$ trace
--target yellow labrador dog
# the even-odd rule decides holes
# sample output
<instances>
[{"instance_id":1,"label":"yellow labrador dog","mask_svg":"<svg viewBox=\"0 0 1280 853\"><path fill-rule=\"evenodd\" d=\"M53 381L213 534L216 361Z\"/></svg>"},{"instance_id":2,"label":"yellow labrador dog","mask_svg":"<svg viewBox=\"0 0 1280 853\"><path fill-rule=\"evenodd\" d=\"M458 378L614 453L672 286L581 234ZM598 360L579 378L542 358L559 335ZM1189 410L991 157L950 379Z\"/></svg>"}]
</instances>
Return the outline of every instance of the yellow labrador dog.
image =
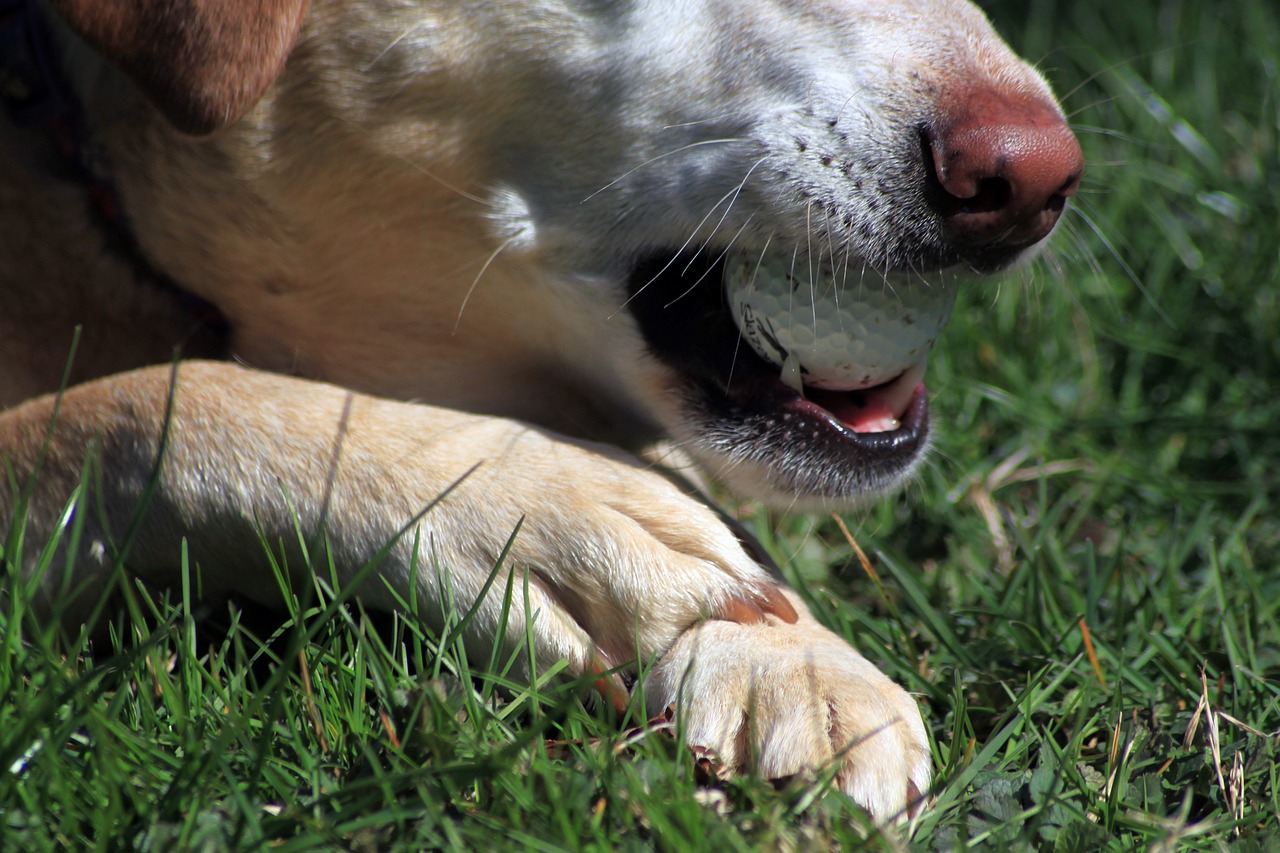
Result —
<instances>
[{"instance_id":1,"label":"yellow labrador dog","mask_svg":"<svg viewBox=\"0 0 1280 853\"><path fill-rule=\"evenodd\" d=\"M79 502L85 528L68 598L61 577L41 581L68 619L95 596L114 562L160 584L173 580L184 540L210 597L232 592L269 602L279 594L259 542L283 543L290 568L304 565L292 542L325 533L341 581L395 540L360 594L378 608L414 597L437 620L446 598L474 603L517 525L505 569L521 579L506 636L498 636L502 596L487 596L466 640L478 652L531 635L539 665L565 660L587 675L646 661L648 707L675 706L690 740L714 748L728 765L775 777L839 761L838 785L882 820L905 814L929 787L930 755L917 703L821 624L720 515L634 454L666 438L737 492L784 506L847 507L901 484L927 450L928 416L919 369L855 390L829 391L790 381L740 341L721 283L727 249L797 258L816 244L861 276L994 272L1018 262L1049 234L1081 176L1082 156L1045 81L1009 50L967 0L137 0L8 0L0 5L5 112L0 120L0 448L0 533L25 516L22 554L9 535L7 560L28 567L57 530L88 458L102 493ZM66 395L56 395L76 327L81 329ZM610 675L599 686L612 699L625 699L624 680ZM889 413L868 426L855 413L870 406ZM191 360L169 367L175 346Z\"/></svg>"}]
</instances>

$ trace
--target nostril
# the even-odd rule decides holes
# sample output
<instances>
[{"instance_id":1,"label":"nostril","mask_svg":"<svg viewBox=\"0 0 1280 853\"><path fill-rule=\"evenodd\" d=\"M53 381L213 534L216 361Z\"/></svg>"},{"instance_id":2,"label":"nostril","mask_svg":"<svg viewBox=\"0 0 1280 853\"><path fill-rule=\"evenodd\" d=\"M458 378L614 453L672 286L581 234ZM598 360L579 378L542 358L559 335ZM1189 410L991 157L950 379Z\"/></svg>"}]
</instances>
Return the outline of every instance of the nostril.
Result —
<instances>
[{"instance_id":1,"label":"nostril","mask_svg":"<svg viewBox=\"0 0 1280 853\"><path fill-rule=\"evenodd\" d=\"M934 145L932 137L927 128L920 128L920 149L924 163L925 195L929 196L929 203L946 219L963 214L991 213L1009 207L1015 189L1006 178L997 177L979 178L962 186L954 171L943 161L936 159L936 154L942 147Z\"/></svg>"},{"instance_id":2,"label":"nostril","mask_svg":"<svg viewBox=\"0 0 1280 853\"><path fill-rule=\"evenodd\" d=\"M1013 187L1007 179L999 177L981 179L977 185L977 192L971 198L959 199L962 213L984 213L998 211L1009 206L1013 196Z\"/></svg>"},{"instance_id":3,"label":"nostril","mask_svg":"<svg viewBox=\"0 0 1280 853\"><path fill-rule=\"evenodd\" d=\"M974 178L957 176L956 171L943 160L935 159L941 148L935 145L927 127L919 130L927 195L932 206L945 218L972 213L988 213L1007 208L1013 199L1014 188L1008 179L999 176Z\"/></svg>"},{"instance_id":4,"label":"nostril","mask_svg":"<svg viewBox=\"0 0 1280 853\"><path fill-rule=\"evenodd\" d=\"M1006 99L991 91L977 91L953 100L953 113L919 130L926 197L941 219L945 233L959 245L1012 249L1028 246L1047 236L1064 210L1067 198L1077 191L1084 163L1078 142L1051 101Z\"/></svg>"}]
</instances>

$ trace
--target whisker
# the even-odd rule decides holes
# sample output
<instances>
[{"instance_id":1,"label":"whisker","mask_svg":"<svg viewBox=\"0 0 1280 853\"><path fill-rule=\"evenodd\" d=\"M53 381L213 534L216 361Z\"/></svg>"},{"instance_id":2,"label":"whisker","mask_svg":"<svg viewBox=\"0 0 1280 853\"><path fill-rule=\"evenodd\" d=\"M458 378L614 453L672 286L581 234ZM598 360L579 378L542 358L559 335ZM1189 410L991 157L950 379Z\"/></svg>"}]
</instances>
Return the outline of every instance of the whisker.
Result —
<instances>
[{"instance_id":1,"label":"whisker","mask_svg":"<svg viewBox=\"0 0 1280 853\"><path fill-rule=\"evenodd\" d=\"M394 39L374 58L363 69L365 73L372 71L385 56L401 42L416 31L424 27L424 22L418 22L411 26Z\"/></svg>"},{"instance_id":2,"label":"whisker","mask_svg":"<svg viewBox=\"0 0 1280 853\"><path fill-rule=\"evenodd\" d=\"M399 154L392 154L395 158L449 190L466 199L486 207L494 207L492 202L468 192L447 181L428 169ZM358 124L339 115L338 119L359 132L372 138L373 134Z\"/></svg>"},{"instance_id":3,"label":"whisker","mask_svg":"<svg viewBox=\"0 0 1280 853\"><path fill-rule=\"evenodd\" d=\"M748 226L750 222L750 216L748 219L738 231L708 268L686 290L664 305L664 309L669 308L690 294L706 277L714 268L714 264L722 260L728 253L733 242ZM703 248L708 244L704 243ZM689 267L686 266L686 273ZM695 252L695 259L697 255Z\"/></svg>"},{"instance_id":4,"label":"whisker","mask_svg":"<svg viewBox=\"0 0 1280 853\"><path fill-rule=\"evenodd\" d=\"M611 319L624 309L669 269L697 238L698 233L719 207L728 199L730 208L753 172L765 161L763 157L754 163L736 187L728 192L717 201L694 228L691 234L663 267L624 301L608 318ZM719 223L723 224L724 220L728 213L727 208ZM745 222L743 228L739 228L739 233L747 227Z\"/></svg>"},{"instance_id":5,"label":"whisker","mask_svg":"<svg viewBox=\"0 0 1280 853\"><path fill-rule=\"evenodd\" d=\"M502 242L486 259L470 285L459 308L458 314L451 334L457 334L464 311L480 280L498 255L514 242L524 236L528 229L521 229Z\"/></svg>"},{"instance_id":6,"label":"whisker","mask_svg":"<svg viewBox=\"0 0 1280 853\"><path fill-rule=\"evenodd\" d=\"M810 293L810 300L813 332L816 339L818 325L817 316L817 309L818 295L815 280L815 268L813 254L813 229L812 225L813 203L806 203L806 246L808 269L808 282Z\"/></svg>"},{"instance_id":7,"label":"whisker","mask_svg":"<svg viewBox=\"0 0 1280 853\"><path fill-rule=\"evenodd\" d=\"M1102 229L1098 225L1080 206L1069 207L1088 227L1092 232L1102 243L1130 280L1161 319L1171 327L1175 325L1172 319L1158 303L1130 265L1118 251Z\"/></svg>"},{"instance_id":8,"label":"whisker","mask_svg":"<svg viewBox=\"0 0 1280 853\"><path fill-rule=\"evenodd\" d=\"M1125 66L1134 65L1140 59L1150 58L1161 52L1169 52L1165 50L1142 53L1121 59L1096 70L1081 80L1072 88L1060 96L1060 102L1065 103L1078 92L1086 86L1094 82L1105 74Z\"/></svg>"},{"instance_id":9,"label":"whisker","mask_svg":"<svg viewBox=\"0 0 1280 853\"><path fill-rule=\"evenodd\" d=\"M583 204L605 191L636 172L658 161L695 148L707 145L722 144L747 141L746 138L737 137L720 139L702 140L688 144L656 156L628 170L583 199L578 203Z\"/></svg>"},{"instance_id":10,"label":"whisker","mask_svg":"<svg viewBox=\"0 0 1280 853\"><path fill-rule=\"evenodd\" d=\"M759 158L748 170L740 182L731 190L721 197L711 209L695 227L694 233L702 231L706 222L720 205L728 201L720 220L709 232L714 235L723 225L746 184L756 169L764 162L766 158ZM709 244L711 237L709 236L692 256L690 263L692 263ZM742 233L743 228L740 228L735 238Z\"/></svg>"},{"instance_id":11,"label":"whisker","mask_svg":"<svg viewBox=\"0 0 1280 853\"><path fill-rule=\"evenodd\" d=\"M1124 132L1103 127L1098 127L1086 125L1072 125L1071 129L1075 132L1117 139L1130 145L1150 151L1163 151L1170 150L1174 147L1166 143L1159 143Z\"/></svg>"}]
</instances>

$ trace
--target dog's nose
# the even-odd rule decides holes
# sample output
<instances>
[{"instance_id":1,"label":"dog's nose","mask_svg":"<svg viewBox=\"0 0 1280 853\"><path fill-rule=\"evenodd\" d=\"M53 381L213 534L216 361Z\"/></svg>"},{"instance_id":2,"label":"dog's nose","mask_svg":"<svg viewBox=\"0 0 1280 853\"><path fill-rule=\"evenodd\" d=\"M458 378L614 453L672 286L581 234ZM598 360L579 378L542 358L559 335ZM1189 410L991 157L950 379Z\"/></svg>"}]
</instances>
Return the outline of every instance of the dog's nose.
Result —
<instances>
[{"instance_id":1,"label":"dog's nose","mask_svg":"<svg viewBox=\"0 0 1280 853\"><path fill-rule=\"evenodd\" d=\"M1078 189L1083 169L1082 149L1054 104L1037 98L1008 97L982 89L950 102L942 119L924 131L927 177L934 189L931 195L948 237L961 247L1010 250L1030 245L1046 237L1057 222L1067 199Z\"/></svg>"}]
</instances>

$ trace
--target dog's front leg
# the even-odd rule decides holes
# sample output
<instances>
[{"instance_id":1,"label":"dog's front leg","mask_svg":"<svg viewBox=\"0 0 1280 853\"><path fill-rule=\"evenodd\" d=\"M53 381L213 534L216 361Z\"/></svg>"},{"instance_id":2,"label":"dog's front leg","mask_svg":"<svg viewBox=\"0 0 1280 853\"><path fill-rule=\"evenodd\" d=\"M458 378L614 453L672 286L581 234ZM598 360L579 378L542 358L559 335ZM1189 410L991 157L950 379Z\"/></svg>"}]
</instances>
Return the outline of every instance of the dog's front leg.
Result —
<instances>
[{"instance_id":1,"label":"dog's front leg","mask_svg":"<svg viewBox=\"0 0 1280 853\"><path fill-rule=\"evenodd\" d=\"M305 553L324 544L340 585L350 584L375 555L383 554L356 592L367 604L391 610L412 601L423 618L441 627L449 607L475 611L464 638L470 651L486 657L499 642L510 652L527 636L539 669L564 661L577 673L656 661L645 687L653 710L674 703L691 741L716 748L729 764L778 777L840 759L840 785L882 819L900 814L928 780L928 752L918 709L906 694L825 628L753 558L716 514L644 464L608 447L576 442L518 422L356 395L334 386L216 363L191 363L177 369L153 368L90 383L0 414L0 457L12 479L0 492L0 533L11 517L22 518L22 554L12 551L19 537L9 532L5 556L31 572L42 549L67 523L72 495L82 534L70 576L60 571L70 537L63 535L53 571L36 580L53 609L75 618L63 589L80 589L79 603L90 604L115 563L158 583L175 584L184 540L205 596L232 592L272 604L282 593L263 548L273 549L295 586L312 583ZM620 679L599 682L607 696L626 701Z\"/></svg>"},{"instance_id":2,"label":"dog's front leg","mask_svg":"<svg viewBox=\"0 0 1280 853\"><path fill-rule=\"evenodd\" d=\"M525 612L532 614L539 665L567 658L578 671L660 654L683 629L707 617L755 621L770 612L796 618L772 577L748 556L714 514L637 461L606 447L574 442L517 422L355 395L333 386L216 363L189 362L177 369L153 368L102 380L0 414L0 456L15 478L0 493L0 525L6 526L14 503L36 474L25 517L25 562L30 565L61 522L90 458L89 490L77 499L84 527L70 579L55 571L41 581L49 598L68 581L87 604L121 552L127 569L159 583L175 582L180 543L185 540L207 596L231 592L269 603L279 600L279 585L264 556L264 545L278 551L299 584L312 582L303 570L306 546L328 545L340 583L349 582L383 547L391 546L358 594L374 606L392 608L414 599L431 621L440 621L445 601L467 609L480 595L518 525L503 571L517 572L516 594L529 593L528 605L509 608L507 636L523 637ZM505 583L499 577L471 623L471 645L487 652L499 629Z\"/></svg>"}]
</instances>

